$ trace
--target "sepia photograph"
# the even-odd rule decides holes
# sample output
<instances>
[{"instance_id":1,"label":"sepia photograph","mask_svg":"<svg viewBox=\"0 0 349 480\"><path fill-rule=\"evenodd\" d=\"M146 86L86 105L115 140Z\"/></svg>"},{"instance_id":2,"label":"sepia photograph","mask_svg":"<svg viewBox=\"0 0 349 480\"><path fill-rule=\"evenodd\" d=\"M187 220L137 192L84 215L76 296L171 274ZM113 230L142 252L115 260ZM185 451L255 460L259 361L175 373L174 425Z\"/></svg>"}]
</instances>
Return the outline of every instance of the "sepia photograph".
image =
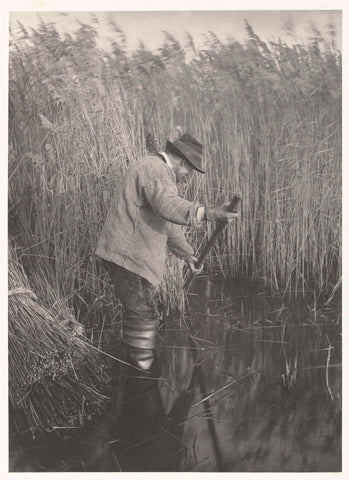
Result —
<instances>
[{"instance_id":1,"label":"sepia photograph","mask_svg":"<svg viewBox=\"0 0 349 480\"><path fill-rule=\"evenodd\" d=\"M62 10L56 2L46 2L57 10L45 9L44 0L34 9L8 11L7 225L8 317L7 322L8 428L7 472L82 472L281 473L342 473L342 9L282 10L208 9L106 9Z\"/></svg>"}]
</instances>

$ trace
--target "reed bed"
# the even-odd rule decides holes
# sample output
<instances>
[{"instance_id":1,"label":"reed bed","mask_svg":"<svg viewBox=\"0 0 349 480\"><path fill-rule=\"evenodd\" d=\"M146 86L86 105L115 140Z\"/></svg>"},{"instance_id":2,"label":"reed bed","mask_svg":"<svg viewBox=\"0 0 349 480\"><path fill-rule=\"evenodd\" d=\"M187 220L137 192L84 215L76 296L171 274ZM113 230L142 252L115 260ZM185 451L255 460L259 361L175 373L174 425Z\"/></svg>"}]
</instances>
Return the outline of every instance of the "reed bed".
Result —
<instances>
[{"instance_id":1,"label":"reed bed","mask_svg":"<svg viewBox=\"0 0 349 480\"><path fill-rule=\"evenodd\" d=\"M29 294L24 297L42 321L54 303L46 291L55 292L85 328L90 340L98 340L106 318L114 318L118 308L106 275L93 253L117 181L129 165L145 154L162 150L167 138L174 139L180 130L189 132L204 143L207 175L195 177L186 188L187 197L213 207L240 191L243 198L240 222L227 228L206 264L208 273L217 267L227 275L250 277L261 280L275 291L298 295L310 290L330 301L337 296L341 273L341 55L333 41L315 31L307 44L264 43L246 23L246 42L228 41L224 44L212 33L207 36L205 49L197 50L190 36L183 46L167 32L160 50L153 52L140 43L138 49L130 51L122 31L114 24L109 46L104 50L98 47L96 30L90 25L81 25L74 35L60 36L54 25L42 21L38 28L28 31L22 26L20 35L11 41L9 72L9 233L16 243L20 262L43 303L38 306ZM165 279L160 291L160 300L166 313L176 309L183 310L182 265L170 257ZM199 230L187 229L188 239L198 251L215 228L208 224Z\"/></svg>"},{"instance_id":2,"label":"reed bed","mask_svg":"<svg viewBox=\"0 0 349 480\"><path fill-rule=\"evenodd\" d=\"M65 296L80 291L81 303L93 301L103 288L93 257L94 248L116 180L128 166L142 155L163 148L166 139L178 135L177 126L203 140L208 173L205 178L196 178L188 188L188 197L213 206L239 190L243 196L242 220L238 228L229 228L216 251L223 269L235 274L258 277L277 290L304 290L311 287L322 293L331 293L341 274L341 56L335 45L315 31L309 44L288 46L282 42L266 44L255 35L251 26L246 24L247 38L245 44L233 41L222 44L213 33L207 37L205 50L197 51L189 35L187 44L182 45L168 33L157 54L148 50L141 44L136 51L130 52L121 30L115 24L109 50L101 51L96 44L97 32L90 26L82 25L75 35L61 38L53 25L42 22L36 30L26 31L23 26L21 38L16 38L10 53L9 127L10 139L10 227L21 236L19 243L29 252L39 241L41 254L54 261L55 280ZM187 232L195 246L199 247L210 230L208 225L204 230Z\"/></svg>"}]
</instances>

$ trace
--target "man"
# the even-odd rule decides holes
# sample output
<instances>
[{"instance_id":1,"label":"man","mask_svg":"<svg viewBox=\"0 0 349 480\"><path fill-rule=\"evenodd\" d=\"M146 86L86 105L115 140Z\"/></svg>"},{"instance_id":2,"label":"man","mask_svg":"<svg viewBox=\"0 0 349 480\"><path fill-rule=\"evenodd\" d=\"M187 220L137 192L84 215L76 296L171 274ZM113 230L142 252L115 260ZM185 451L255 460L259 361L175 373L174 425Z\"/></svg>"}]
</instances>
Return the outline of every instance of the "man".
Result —
<instances>
[{"instance_id":1,"label":"man","mask_svg":"<svg viewBox=\"0 0 349 480\"><path fill-rule=\"evenodd\" d=\"M202 158L203 146L189 134L185 134L173 142L167 141L165 151L155 156L148 156L132 165L121 180L111 205L97 245L96 254L103 259L107 270L113 283L116 295L120 300L125 310L122 341L126 345L128 362L145 372L154 372L155 358L154 348L155 338L160 319L155 300L156 288L161 282L164 270L167 245L176 256L185 260L191 271L197 273L193 248L186 241L181 225L200 227L203 221L230 220L236 218L238 214L228 212L226 204L216 208L208 208L195 202L191 202L180 197L176 183L192 174L194 170L204 174Z\"/></svg>"}]
</instances>

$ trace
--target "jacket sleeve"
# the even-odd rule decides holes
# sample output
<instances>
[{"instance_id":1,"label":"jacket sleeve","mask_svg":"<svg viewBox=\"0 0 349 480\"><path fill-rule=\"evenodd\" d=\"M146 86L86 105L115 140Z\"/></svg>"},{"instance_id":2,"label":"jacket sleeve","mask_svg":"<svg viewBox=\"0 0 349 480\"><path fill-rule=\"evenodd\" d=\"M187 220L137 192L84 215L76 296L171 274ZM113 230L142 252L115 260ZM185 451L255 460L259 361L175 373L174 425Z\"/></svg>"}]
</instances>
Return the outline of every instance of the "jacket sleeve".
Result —
<instances>
[{"instance_id":1,"label":"jacket sleeve","mask_svg":"<svg viewBox=\"0 0 349 480\"><path fill-rule=\"evenodd\" d=\"M144 197L154 211L163 218L168 221L180 225L188 225L198 227L202 226L202 222L198 221L196 214L199 206L202 206L198 203L188 201L179 196L177 186L165 172L157 172L149 178L148 177L143 189Z\"/></svg>"},{"instance_id":2,"label":"jacket sleeve","mask_svg":"<svg viewBox=\"0 0 349 480\"><path fill-rule=\"evenodd\" d=\"M173 223L167 222L167 231L168 239L167 243L170 251L178 257L185 260L190 256L194 255L194 251L191 245L187 241L184 234L182 227Z\"/></svg>"}]
</instances>

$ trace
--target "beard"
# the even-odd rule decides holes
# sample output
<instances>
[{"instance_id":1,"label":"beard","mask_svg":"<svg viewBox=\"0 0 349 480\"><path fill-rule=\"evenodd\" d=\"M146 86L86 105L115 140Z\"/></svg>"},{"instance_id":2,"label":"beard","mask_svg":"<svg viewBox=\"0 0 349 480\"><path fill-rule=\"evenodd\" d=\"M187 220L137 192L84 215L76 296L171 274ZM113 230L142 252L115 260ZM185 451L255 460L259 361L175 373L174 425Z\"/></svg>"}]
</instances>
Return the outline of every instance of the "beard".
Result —
<instances>
[{"instance_id":1,"label":"beard","mask_svg":"<svg viewBox=\"0 0 349 480\"><path fill-rule=\"evenodd\" d=\"M183 197L185 195L189 181L189 180L188 176L182 176L176 178L176 185L178 189L179 195Z\"/></svg>"}]
</instances>

